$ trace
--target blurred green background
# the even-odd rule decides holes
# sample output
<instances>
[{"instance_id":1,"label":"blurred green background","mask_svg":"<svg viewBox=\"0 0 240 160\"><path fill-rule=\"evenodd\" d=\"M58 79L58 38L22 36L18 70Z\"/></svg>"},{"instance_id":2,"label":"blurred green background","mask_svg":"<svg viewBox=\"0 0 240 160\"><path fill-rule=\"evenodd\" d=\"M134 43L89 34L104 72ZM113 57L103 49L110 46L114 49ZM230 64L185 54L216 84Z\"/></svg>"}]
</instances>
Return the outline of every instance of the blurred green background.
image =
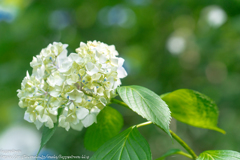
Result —
<instances>
[{"instance_id":1,"label":"blurred green background","mask_svg":"<svg viewBox=\"0 0 240 160\"><path fill-rule=\"evenodd\" d=\"M122 81L123 85L140 85L148 88L159 94L172 91L181 88L187 88L199 91L211 97L218 105L220 113L218 126L226 131L226 135L213 131L192 127L172 119L171 128L185 140L198 154L205 150L226 149L240 151L240 108L240 89L239 85L240 79L240 0L224 0L203 0L199 1L187 0L176 1L158 0L117 0L113 1L107 0L68 0L64 1L54 0L0 0L0 135L0 148L20 147L27 154L35 155L40 139L40 132L33 125L23 120L24 110L18 107L18 100L16 90L20 88L21 81L26 74L26 69L31 72L30 63L33 57L49 44L55 41L69 44L68 51L73 52L79 45L80 41L96 40L115 45L120 54L125 60L125 67L129 75ZM83 137L86 130L81 132L73 131L67 132L63 129L58 129L54 137L49 141L43 154L51 153L65 155L86 155L90 156L94 153L86 150L83 145ZM140 128L140 131L149 142L154 160L171 148L181 148L177 143L172 141L168 136L153 125ZM120 106L112 106L123 114L124 120L124 128L146 121L136 114ZM167 159L180 160L186 160L180 156L174 156Z\"/></svg>"}]
</instances>

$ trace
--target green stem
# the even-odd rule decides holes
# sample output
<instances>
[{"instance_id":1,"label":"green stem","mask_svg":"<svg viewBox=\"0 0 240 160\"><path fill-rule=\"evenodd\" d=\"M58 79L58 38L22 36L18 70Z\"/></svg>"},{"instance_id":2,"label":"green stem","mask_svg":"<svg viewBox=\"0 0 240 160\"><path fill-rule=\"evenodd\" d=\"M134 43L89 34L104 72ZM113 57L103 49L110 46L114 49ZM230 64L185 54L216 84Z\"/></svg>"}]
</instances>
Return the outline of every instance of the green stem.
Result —
<instances>
[{"instance_id":1,"label":"green stem","mask_svg":"<svg viewBox=\"0 0 240 160\"><path fill-rule=\"evenodd\" d=\"M172 136L181 146L185 148L188 153L192 156L193 160L196 160L197 159L197 155L195 153L182 139L176 134L171 130L170 131L170 132Z\"/></svg>"},{"instance_id":2,"label":"green stem","mask_svg":"<svg viewBox=\"0 0 240 160\"><path fill-rule=\"evenodd\" d=\"M130 109L128 105L125 103L121 101L116 99L112 99L111 102L117 104L118 104L126 108Z\"/></svg>"},{"instance_id":3,"label":"green stem","mask_svg":"<svg viewBox=\"0 0 240 160\"><path fill-rule=\"evenodd\" d=\"M195 160L197 159L197 155L195 153L182 139L176 134L171 130L170 131L170 132L172 136L181 146L185 148L188 153L190 154L192 159ZM112 99L112 101L110 102L117 104L122 105L122 106L127 108L130 109L128 105L125 103L121 101L116 99ZM142 123L136 126L139 127L140 127L148 125L152 123L151 121L147 121L149 122Z\"/></svg>"},{"instance_id":4,"label":"green stem","mask_svg":"<svg viewBox=\"0 0 240 160\"><path fill-rule=\"evenodd\" d=\"M173 150L171 150L169 151L159 158L155 160L162 160L167 157L177 154L182 155L191 159L192 159L192 156L191 155L180 150L176 152L170 152Z\"/></svg>"},{"instance_id":5,"label":"green stem","mask_svg":"<svg viewBox=\"0 0 240 160\"><path fill-rule=\"evenodd\" d=\"M136 124L137 128L151 124L153 123L151 121L147 121L149 122L145 122L137 125Z\"/></svg>"},{"instance_id":6,"label":"green stem","mask_svg":"<svg viewBox=\"0 0 240 160\"><path fill-rule=\"evenodd\" d=\"M180 152L176 153L187 157L191 159L193 159L191 155L182 151L178 151Z\"/></svg>"}]
</instances>

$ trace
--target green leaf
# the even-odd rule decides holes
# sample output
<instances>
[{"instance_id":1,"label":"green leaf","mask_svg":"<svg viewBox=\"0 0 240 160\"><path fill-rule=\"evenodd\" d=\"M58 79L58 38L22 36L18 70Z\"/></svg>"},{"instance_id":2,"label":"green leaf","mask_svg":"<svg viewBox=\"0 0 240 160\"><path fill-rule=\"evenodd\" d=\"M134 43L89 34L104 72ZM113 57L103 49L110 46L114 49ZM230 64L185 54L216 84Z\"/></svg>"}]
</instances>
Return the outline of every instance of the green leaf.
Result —
<instances>
[{"instance_id":1,"label":"green leaf","mask_svg":"<svg viewBox=\"0 0 240 160\"><path fill-rule=\"evenodd\" d=\"M143 117L150 121L151 121L159 126L167 133L171 136L170 132L169 131L169 126L171 118L170 111L167 105L158 95L146 88L139 86L137 86L133 85L135 86L123 86L118 88L117 90L120 96L125 103L134 111Z\"/></svg>"},{"instance_id":2,"label":"green leaf","mask_svg":"<svg viewBox=\"0 0 240 160\"><path fill-rule=\"evenodd\" d=\"M163 160L167 157L172 155L177 154L182 151L179 149L172 149L170 150L159 158L155 160Z\"/></svg>"},{"instance_id":3,"label":"green leaf","mask_svg":"<svg viewBox=\"0 0 240 160\"><path fill-rule=\"evenodd\" d=\"M240 153L235 151L227 150L210 150L206 151L203 151L205 152L201 153L197 159L198 160L240 160Z\"/></svg>"},{"instance_id":4,"label":"green leaf","mask_svg":"<svg viewBox=\"0 0 240 160\"><path fill-rule=\"evenodd\" d=\"M123 118L121 114L116 110L108 106L101 111L97 117L97 125L96 123L87 128L84 139L84 145L86 149L90 150L95 151L107 141L118 134L120 131L123 125Z\"/></svg>"},{"instance_id":5,"label":"green leaf","mask_svg":"<svg viewBox=\"0 0 240 160\"><path fill-rule=\"evenodd\" d=\"M58 122L59 116L61 114L58 114L57 121L57 123L55 123L53 128L51 129L47 128L49 127L44 126L43 130L42 135L40 146L40 148L37 154L38 157L38 155L42 149L47 143L53 135L55 132L58 126ZM62 112L62 108L59 108L58 111L58 113L60 113Z\"/></svg>"},{"instance_id":6,"label":"green leaf","mask_svg":"<svg viewBox=\"0 0 240 160\"><path fill-rule=\"evenodd\" d=\"M136 126L133 126L124 131L113 138L100 147L90 160L152 160L152 157L149 145L142 135L139 132Z\"/></svg>"},{"instance_id":7,"label":"green leaf","mask_svg":"<svg viewBox=\"0 0 240 160\"><path fill-rule=\"evenodd\" d=\"M166 157L171 156L177 154L182 155L191 159L192 159L192 156L189 154L182 151L178 149L172 149L170 150L160 157L161 158L155 159L158 160L165 160Z\"/></svg>"},{"instance_id":8,"label":"green leaf","mask_svg":"<svg viewBox=\"0 0 240 160\"><path fill-rule=\"evenodd\" d=\"M196 127L209 129L217 131L222 133L225 134L225 131L217 127L218 118L219 112L218 114L218 109L215 103L208 97L207 96L196 91L191 90L187 89L180 89L173 92L166 94L162 98L168 105L172 113L172 117L182 122Z\"/></svg>"}]
</instances>

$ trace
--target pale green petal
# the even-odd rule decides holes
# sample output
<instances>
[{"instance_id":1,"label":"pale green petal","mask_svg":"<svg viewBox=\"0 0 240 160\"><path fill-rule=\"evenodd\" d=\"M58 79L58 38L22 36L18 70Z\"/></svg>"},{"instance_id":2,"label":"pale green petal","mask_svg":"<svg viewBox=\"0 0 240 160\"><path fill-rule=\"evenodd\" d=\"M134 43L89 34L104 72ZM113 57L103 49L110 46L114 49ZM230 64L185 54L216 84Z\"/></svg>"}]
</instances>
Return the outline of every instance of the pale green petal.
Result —
<instances>
[{"instance_id":1,"label":"pale green petal","mask_svg":"<svg viewBox=\"0 0 240 160\"><path fill-rule=\"evenodd\" d=\"M101 110L97 107L95 105L95 107L91 109L90 113L93 114L95 114L97 116Z\"/></svg>"},{"instance_id":2,"label":"pale green petal","mask_svg":"<svg viewBox=\"0 0 240 160\"><path fill-rule=\"evenodd\" d=\"M89 110L85 108L82 107L77 110L76 111L77 118L81 120L85 118L89 113Z\"/></svg>"},{"instance_id":3,"label":"pale green petal","mask_svg":"<svg viewBox=\"0 0 240 160\"><path fill-rule=\"evenodd\" d=\"M67 132L70 128L70 124L64 120L66 120L66 117L62 115L60 115L59 120L59 126L65 128Z\"/></svg>"},{"instance_id":4,"label":"pale green petal","mask_svg":"<svg viewBox=\"0 0 240 160\"><path fill-rule=\"evenodd\" d=\"M67 53L63 51L57 58L56 60L59 73L60 72L67 72L71 67L72 63L71 59L67 57Z\"/></svg>"},{"instance_id":5,"label":"pale green petal","mask_svg":"<svg viewBox=\"0 0 240 160\"><path fill-rule=\"evenodd\" d=\"M36 120L36 115L31 113L30 115L29 113L29 118L31 122L35 122Z\"/></svg>"},{"instance_id":6,"label":"pale green petal","mask_svg":"<svg viewBox=\"0 0 240 160\"><path fill-rule=\"evenodd\" d=\"M79 76L77 74L73 74L67 77L67 82L66 80L67 84L72 85L79 81Z\"/></svg>"},{"instance_id":7,"label":"pale green petal","mask_svg":"<svg viewBox=\"0 0 240 160\"><path fill-rule=\"evenodd\" d=\"M123 67L119 67L117 70L118 76L118 78L123 78L127 76L127 73Z\"/></svg>"},{"instance_id":8,"label":"pale green petal","mask_svg":"<svg viewBox=\"0 0 240 160\"><path fill-rule=\"evenodd\" d=\"M28 121L28 122L32 123L31 119L30 121L30 116L28 112L25 112L24 116L24 120Z\"/></svg>"},{"instance_id":9,"label":"pale green petal","mask_svg":"<svg viewBox=\"0 0 240 160\"><path fill-rule=\"evenodd\" d=\"M63 84L64 80L65 79L58 74L53 74L48 77L47 82L50 86L55 87L55 85L60 86Z\"/></svg>"},{"instance_id":10,"label":"pale green petal","mask_svg":"<svg viewBox=\"0 0 240 160\"><path fill-rule=\"evenodd\" d=\"M111 62L114 66L118 66L119 64L119 58L115 57L113 58L111 58Z\"/></svg>"},{"instance_id":11,"label":"pale green petal","mask_svg":"<svg viewBox=\"0 0 240 160\"><path fill-rule=\"evenodd\" d=\"M82 98L84 95L84 93L82 91L75 89L70 92L68 94L70 100L73 100L78 103L82 102Z\"/></svg>"},{"instance_id":12,"label":"pale green petal","mask_svg":"<svg viewBox=\"0 0 240 160\"><path fill-rule=\"evenodd\" d=\"M71 103L69 107L70 110L74 110L75 108L75 107L73 103Z\"/></svg>"},{"instance_id":13,"label":"pale green petal","mask_svg":"<svg viewBox=\"0 0 240 160\"><path fill-rule=\"evenodd\" d=\"M34 123L36 126L38 130L42 127L43 123L38 120L37 119Z\"/></svg>"},{"instance_id":14,"label":"pale green petal","mask_svg":"<svg viewBox=\"0 0 240 160\"><path fill-rule=\"evenodd\" d=\"M80 47L86 47L87 45L85 43L81 42L80 43Z\"/></svg>"},{"instance_id":15,"label":"pale green petal","mask_svg":"<svg viewBox=\"0 0 240 160\"><path fill-rule=\"evenodd\" d=\"M105 63L107 60L108 59L107 56L98 52L96 52L96 57L99 61L101 63Z\"/></svg>"},{"instance_id":16,"label":"pale green petal","mask_svg":"<svg viewBox=\"0 0 240 160\"><path fill-rule=\"evenodd\" d=\"M35 108L36 112L37 110L40 115L43 114L44 108L43 106L39 105Z\"/></svg>"},{"instance_id":17,"label":"pale green petal","mask_svg":"<svg viewBox=\"0 0 240 160\"><path fill-rule=\"evenodd\" d=\"M87 73L91 76L99 71L98 69L92 62L88 62L86 65Z\"/></svg>"},{"instance_id":18,"label":"pale green petal","mask_svg":"<svg viewBox=\"0 0 240 160\"><path fill-rule=\"evenodd\" d=\"M84 127L88 127L91 126L95 121L96 123L96 115L94 114L89 114L89 115L85 117L82 121L82 122L84 126Z\"/></svg>"},{"instance_id":19,"label":"pale green petal","mask_svg":"<svg viewBox=\"0 0 240 160\"><path fill-rule=\"evenodd\" d=\"M49 94L53 97L59 97L60 93L61 95L61 90L57 87L53 88L51 88L53 89L49 91Z\"/></svg>"},{"instance_id":20,"label":"pale green petal","mask_svg":"<svg viewBox=\"0 0 240 160\"><path fill-rule=\"evenodd\" d=\"M71 128L75 130L80 131L83 129L83 125L82 122L77 123L79 124L71 124Z\"/></svg>"},{"instance_id":21,"label":"pale green petal","mask_svg":"<svg viewBox=\"0 0 240 160\"><path fill-rule=\"evenodd\" d=\"M83 61L81 57L77 54L75 53L71 53L69 56L69 58L73 61L74 61L79 64L81 64Z\"/></svg>"},{"instance_id":22,"label":"pale green petal","mask_svg":"<svg viewBox=\"0 0 240 160\"><path fill-rule=\"evenodd\" d=\"M57 115L58 113L57 108L50 108L49 107L48 112L53 115Z\"/></svg>"},{"instance_id":23,"label":"pale green petal","mask_svg":"<svg viewBox=\"0 0 240 160\"><path fill-rule=\"evenodd\" d=\"M48 120L48 116L44 114L43 114L42 118L39 114L37 117L38 120L43 123L43 122L47 122Z\"/></svg>"},{"instance_id":24,"label":"pale green petal","mask_svg":"<svg viewBox=\"0 0 240 160\"><path fill-rule=\"evenodd\" d=\"M101 103L105 106L107 105L107 100L104 98L102 97L99 99Z\"/></svg>"},{"instance_id":25,"label":"pale green petal","mask_svg":"<svg viewBox=\"0 0 240 160\"><path fill-rule=\"evenodd\" d=\"M118 58L118 67L122 67L125 60L122 58Z\"/></svg>"},{"instance_id":26,"label":"pale green petal","mask_svg":"<svg viewBox=\"0 0 240 160\"><path fill-rule=\"evenodd\" d=\"M54 124L51 118L48 116L48 120L45 122L45 126L49 128L50 129L54 127Z\"/></svg>"},{"instance_id":27,"label":"pale green petal","mask_svg":"<svg viewBox=\"0 0 240 160\"><path fill-rule=\"evenodd\" d=\"M93 75L92 78L94 80L99 80L101 76L101 74L99 73L97 73Z\"/></svg>"}]
</instances>

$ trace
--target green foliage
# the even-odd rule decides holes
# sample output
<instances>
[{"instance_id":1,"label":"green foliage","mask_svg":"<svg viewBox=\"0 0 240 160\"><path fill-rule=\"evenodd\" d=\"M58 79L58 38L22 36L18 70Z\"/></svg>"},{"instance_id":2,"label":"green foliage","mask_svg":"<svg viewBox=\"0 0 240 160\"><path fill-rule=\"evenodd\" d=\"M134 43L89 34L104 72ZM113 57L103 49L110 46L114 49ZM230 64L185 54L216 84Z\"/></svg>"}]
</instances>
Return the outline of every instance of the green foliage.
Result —
<instances>
[{"instance_id":1,"label":"green foliage","mask_svg":"<svg viewBox=\"0 0 240 160\"><path fill-rule=\"evenodd\" d=\"M59 115L58 113L57 119L57 123L55 123L53 128L51 129L47 128L49 127L44 126L42 134L41 142L40 144L40 148L37 154L38 155L42 149L47 143L53 135L58 127L58 121L61 111L62 113L63 108L59 108L58 111Z\"/></svg>"},{"instance_id":2,"label":"green foliage","mask_svg":"<svg viewBox=\"0 0 240 160\"><path fill-rule=\"evenodd\" d=\"M218 109L215 103L208 97L207 96L196 91L191 90L187 89L180 89L173 92L163 95L162 98L168 105L172 113L172 117L184 123L197 127L209 129L219 131L217 132L225 133L225 131L217 127L218 117Z\"/></svg>"},{"instance_id":3,"label":"green foliage","mask_svg":"<svg viewBox=\"0 0 240 160\"><path fill-rule=\"evenodd\" d=\"M171 118L170 111L167 105L158 95L146 88L139 86L134 85L132 86L123 86L118 88L117 90L120 96L125 103L134 111L143 117L150 121L151 121L159 126L167 133L171 136L170 132L169 131L169 126Z\"/></svg>"},{"instance_id":4,"label":"green foliage","mask_svg":"<svg viewBox=\"0 0 240 160\"><path fill-rule=\"evenodd\" d=\"M55 132L58 126L58 124L54 124L54 128L50 129L49 128L44 126L42 134L41 145L40 143L40 148L37 155L39 154L42 149L47 143L53 135Z\"/></svg>"},{"instance_id":5,"label":"green foliage","mask_svg":"<svg viewBox=\"0 0 240 160\"><path fill-rule=\"evenodd\" d=\"M193 159L193 157L191 155L184 152L179 149L172 149L170 150L163 155L157 159L155 160L165 160L166 157L171 156L177 154L185 156L191 159Z\"/></svg>"},{"instance_id":6,"label":"green foliage","mask_svg":"<svg viewBox=\"0 0 240 160\"><path fill-rule=\"evenodd\" d=\"M118 160L152 160L152 157L149 145L142 135L139 132L136 126L133 126L124 131L104 144L104 145L100 147L90 160L111 160L109 159Z\"/></svg>"},{"instance_id":7,"label":"green foliage","mask_svg":"<svg viewBox=\"0 0 240 160\"><path fill-rule=\"evenodd\" d=\"M155 160L165 160L165 158L172 155L177 154L180 152L183 152L179 149L172 149L170 150L159 158Z\"/></svg>"},{"instance_id":8,"label":"green foliage","mask_svg":"<svg viewBox=\"0 0 240 160\"><path fill-rule=\"evenodd\" d=\"M198 160L240 160L240 153L235 151L227 150L210 150L206 151L203 151L205 152L201 153L197 159Z\"/></svg>"},{"instance_id":9,"label":"green foliage","mask_svg":"<svg viewBox=\"0 0 240 160\"><path fill-rule=\"evenodd\" d=\"M108 106L101 111L97 117L97 125L96 123L87 128L87 130L84 139L84 145L86 149L90 150L95 151L102 145L107 141L118 134L120 131L123 125L123 118L121 114L116 110Z\"/></svg>"}]
</instances>

